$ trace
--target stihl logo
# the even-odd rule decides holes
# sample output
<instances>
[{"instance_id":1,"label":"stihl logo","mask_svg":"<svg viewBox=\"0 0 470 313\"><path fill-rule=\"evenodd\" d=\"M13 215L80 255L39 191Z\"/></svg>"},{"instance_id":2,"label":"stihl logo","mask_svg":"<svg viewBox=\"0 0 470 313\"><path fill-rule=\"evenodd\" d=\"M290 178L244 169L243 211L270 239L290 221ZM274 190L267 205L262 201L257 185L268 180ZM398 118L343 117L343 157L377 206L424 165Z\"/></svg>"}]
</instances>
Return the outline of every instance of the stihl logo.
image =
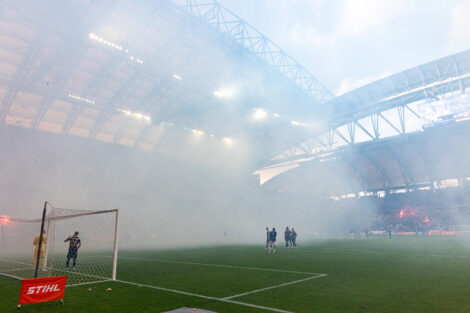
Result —
<instances>
[{"instance_id":1,"label":"stihl logo","mask_svg":"<svg viewBox=\"0 0 470 313\"><path fill-rule=\"evenodd\" d=\"M26 294L29 295L43 293L47 293L60 291L60 289L58 286L58 284L55 284L51 285L37 286L31 287L29 288Z\"/></svg>"},{"instance_id":2,"label":"stihl logo","mask_svg":"<svg viewBox=\"0 0 470 313\"><path fill-rule=\"evenodd\" d=\"M42 278L28 279L22 280L21 290L19 302L19 305L49 301L58 300L63 299L65 290L67 277L65 276L60 276L56 277L48 277Z\"/></svg>"}]
</instances>

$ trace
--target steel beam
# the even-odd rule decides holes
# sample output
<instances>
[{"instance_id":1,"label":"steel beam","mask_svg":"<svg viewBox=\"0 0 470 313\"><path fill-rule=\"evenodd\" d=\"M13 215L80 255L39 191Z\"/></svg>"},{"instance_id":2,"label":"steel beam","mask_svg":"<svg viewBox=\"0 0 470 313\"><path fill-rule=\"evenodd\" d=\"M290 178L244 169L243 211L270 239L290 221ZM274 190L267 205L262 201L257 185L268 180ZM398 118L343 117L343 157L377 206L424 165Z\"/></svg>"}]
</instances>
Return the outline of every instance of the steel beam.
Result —
<instances>
[{"instance_id":1,"label":"steel beam","mask_svg":"<svg viewBox=\"0 0 470 313\"><path fill-rule=\"evenodd\" d=\"M41 30L34 34L34 37L29 46L29 50L23 58L14 75L10 83L9 82L10 87L7 91L3 98L1 102L0 113L0 124L6 122L6 118L15 99L19 91L21 91L25 84L25 79L31 70L32 66L39 56L45 44L45 41L48 35L48 32Z\"/></svg>"},{"instance_id":2,"label":"steel beam","mask_svg":"<svg viewBox=\"0 0 470 313\"><path fill-rule=\"evenodd\" d=\"M413 177L409 168L405 163L398 155L398 154L394 152L391 148L391 147L387 146L386 149L393 158L400 169L401 176L403 181L403 184L408 187L408 186L413 185L415 184Z\"/></svg>"},{"instance_id":3,"label":"steel beam","mask_svg":"<svg viewBox=\"0 0 470 313\"><path fill-rule=\"evenodd\" d=\"M71 57L66 64L62 67L63 69L59 76L51 85L51 91L43 97L39 104L39 109L33 121L33 129L37 129L45 115L49 109L53 102L61 93L64 94L64 89L71 78L86 53L87 49L80 46L71 46L65 45L59 51L66 53L67 51L71 52Z\"/></svg>"},{"instance_id":4,"label":"steel beam","mask_svg":"<svg viewBox=\"0 0 470 313\"><path fill-rule=\"evenodd\" d=\"M377 139L379 138L375 137L371 134L370 133L359 121L355 121L355 124L362 130L373 140Z\"/></svg>"},{"instance_id":5,"label":"steel beam","mask_svg":"<svg viewBox=\"0 0 470 313\"><path fill-rule=\"evenodd\" d=\"M112 76L112 75L117 68L123 61L122 57L111 56L110 60L103 66L99 69L97 74L93 80L89 83L86 89L87 91L85 95L83 95L90 99L93 99L97 96L99 92ZM68 133L78 117L83 113L83 109L84 107L77 103L78 104L74 107L78 110L73 109L73 114L70 114L69 117L64 125L63 130L64 133Z\"/></svg>"},{"instance_id":6,"label":"steel beam","mask_svg":"<svg viewBox=\"0 0 470 313\"><path fill-rule=\"evenodd\" d=\"M286 77L292 81L314 98L317 103L323 103L333 98L333 94L304 67L295 60L278 46L232 12L217 2L212 0L173 0L174 3L202 20L219 31L230 39L239 44L248 51L258 57Z\"/></svg>"},{"instance_id":7,"label":"steel beam","mask_svg":"<svg viewBox=\"0 0 470 313\"><path fill-rule=\"evenodd\" d=\"M380 164L364 151L360 151L366 158L372 164L376 170L377 175L381 182L384 189L392 185L389 177L386 171Z\"/></svg>"},{"instance_id":8,"label":"steel beam","mask_svg":"<svg viewBox=\"0 0 470 313\"><path fill-rule=\"evenodd\" d=\"M376 139L378 139L380 138L379 125L380 127L379 120L379 116L378 114L374 114L370 116L371 121L373 128L374 134Z\"/></svg>"},{"instance_id":9,"label":"steel beam","mask_svg":"<svg viewBox=\"0 0 470 313\"><path fill-rule=\"evenodd\" d=\"M91 129L89 137L94 139L114 113L118 113L115 109L120 102L125 102L125 99L128 99L135 91L138 87L140 80L143 76L143 71L135 70L123 84L119 90L114 95L104 106L111 109L106 110L102 110L99 115ZM116 137L112 140L115 141Z\"/></svg>"},{"instance_id":10,"label":"steel beam","mask_svg":"<svg viewBox=\"0 0 470 313\"><path fill-rule=\"evenodd\" d=\"M140 133L136 140L135 139L134 147L141 148L144 143L149 139L152 134L152 132L154 125L150 124L146 126L145 127Z\"/></svg>"}]
</instances>

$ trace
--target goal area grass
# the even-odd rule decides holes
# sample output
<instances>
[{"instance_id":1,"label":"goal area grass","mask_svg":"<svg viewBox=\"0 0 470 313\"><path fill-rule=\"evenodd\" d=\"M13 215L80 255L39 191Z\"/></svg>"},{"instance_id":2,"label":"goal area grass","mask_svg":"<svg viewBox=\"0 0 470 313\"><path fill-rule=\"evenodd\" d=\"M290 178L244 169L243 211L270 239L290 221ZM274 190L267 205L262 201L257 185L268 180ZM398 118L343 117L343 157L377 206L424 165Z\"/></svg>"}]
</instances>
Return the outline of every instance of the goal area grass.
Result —
<instances>
[{"instance_id":1,"label":"goal area grass","mask_svg":"<svg viewBox=\"0 0 470 313\"><path fill-rule=\"evenodd\" d=\"M299 249L286 249L279 245L276 255L268 255L263 246L230 246L148 251L137 251L123 250L119 252L117 281L109 281L70 287L65 290L64 305L54 302L26 305L21 308L21 312L65 312L69 313L92 312L166 312L182 307L193 307L221 313L228 312L306 312L390 312L437 313L470 312L470 237L423 236L419 237L372 238L364 239L339 239L299 243ZM0 275L0 312L15 312L20 290L20 281Z\"/></svg>"}]
</instances>

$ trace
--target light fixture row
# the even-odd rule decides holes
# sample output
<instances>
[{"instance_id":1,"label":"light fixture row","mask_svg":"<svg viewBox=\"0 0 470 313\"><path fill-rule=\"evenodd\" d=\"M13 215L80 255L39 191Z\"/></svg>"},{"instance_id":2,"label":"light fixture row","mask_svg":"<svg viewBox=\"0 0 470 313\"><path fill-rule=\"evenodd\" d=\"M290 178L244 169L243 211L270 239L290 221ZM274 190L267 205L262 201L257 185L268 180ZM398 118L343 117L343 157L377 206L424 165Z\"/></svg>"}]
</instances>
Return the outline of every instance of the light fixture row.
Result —
<instances>
[{"instance_id":1,"label":"light fixture row","mask_svg":"<svg viewBox=\"0 0 470 313\"><path fill-rule=\"evenodd\" d=\"M78 96L79 95L68 94L68 97L79 101L91 104L94 104L95 103L94 100L93 100L86 98Z\"/></svg>"},{"instance_id":2,"label":"light fixture row","mask_svg":"<svg viewBox=\"0 0 470 313\"><path fill-rule=\"evenodd\" d=\"M117 110L123 113L127 116L131 117L138 120L144 120L149 122L151 121L151 117L147 115L138 112L134 112L127 110L118 108Z\"/></svg>"},{"instance_id":3,"label":"light fixture row","mask_svg":"<svg viewBox=\"0 0 470 313\"><path fill-rule=\"evenodd\" d=\"M134 56L130 54L128 49L123 48L122 46L115 43L99 36L93 33L90 33L89 36L90 39L98 42L113 48L119 51L121 51L128 55L128 57L130 60L140 64L143 64L143 60Z\"/></svg>"}]
</instances>

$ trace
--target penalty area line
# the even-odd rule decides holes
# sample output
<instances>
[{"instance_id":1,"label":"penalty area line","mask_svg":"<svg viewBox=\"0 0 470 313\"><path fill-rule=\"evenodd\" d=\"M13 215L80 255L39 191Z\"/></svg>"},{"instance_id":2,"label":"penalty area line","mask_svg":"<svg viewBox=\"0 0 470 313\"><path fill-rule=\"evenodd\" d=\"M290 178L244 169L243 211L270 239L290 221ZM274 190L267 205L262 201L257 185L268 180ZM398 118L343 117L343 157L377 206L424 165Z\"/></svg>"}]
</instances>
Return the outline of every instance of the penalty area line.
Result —
<instances>
[{"instance_id":1,"label":"penalty area line","mask_svg":"<svg viewBox=\"0 0 470 313\"><path fill-rule=\"evenodd\" d=\"M273 312L288 313L292 313L294 312L279 309L275 308L252 304L238 301L234 301L229 299L213 297L183 291L172 289L156 286L126 281L120 280L116 280L114 281L135 286L148 288L165 291L178 294L206 299L216 301L227 303L235 304L248 307L260 309Z\"/></svg>"},{"instance_id":2,"label":"penalty area line","mask_svg":"<svg viewBox=\"0 0 470 313\"><path fill-rule=\"evenodd\" d=\"M22 278L17 276L4 273L0 273L0 275L11 278L19 280L22 280Z\"/></svg>"},{"instance_id":3,"label":"penalty area line","mask_svg":"<svg viewBox=\"0 0 470 313\"><path fill-rule=\"evenodd\" d=\"M30 270L34 270L34 268L30 267L26 268L22 268L12 269L3 270L6 272L22 271Z\"/></svg>"},{"instance_id":4,"label":"penalty area line","mask_svg":"<svg viewBox=\"0 0 470 313\"><path fill-rule=\"evenodd\" d=\"M319 275L306 278L289 282L284 283L268 287L250 291L243 293L223 298L223 300L229 300L235 298L244 296L269 290L277 288L295 284L323 277L327 276L327 274L319 274Z\"/></svg>"}]
</instances>

